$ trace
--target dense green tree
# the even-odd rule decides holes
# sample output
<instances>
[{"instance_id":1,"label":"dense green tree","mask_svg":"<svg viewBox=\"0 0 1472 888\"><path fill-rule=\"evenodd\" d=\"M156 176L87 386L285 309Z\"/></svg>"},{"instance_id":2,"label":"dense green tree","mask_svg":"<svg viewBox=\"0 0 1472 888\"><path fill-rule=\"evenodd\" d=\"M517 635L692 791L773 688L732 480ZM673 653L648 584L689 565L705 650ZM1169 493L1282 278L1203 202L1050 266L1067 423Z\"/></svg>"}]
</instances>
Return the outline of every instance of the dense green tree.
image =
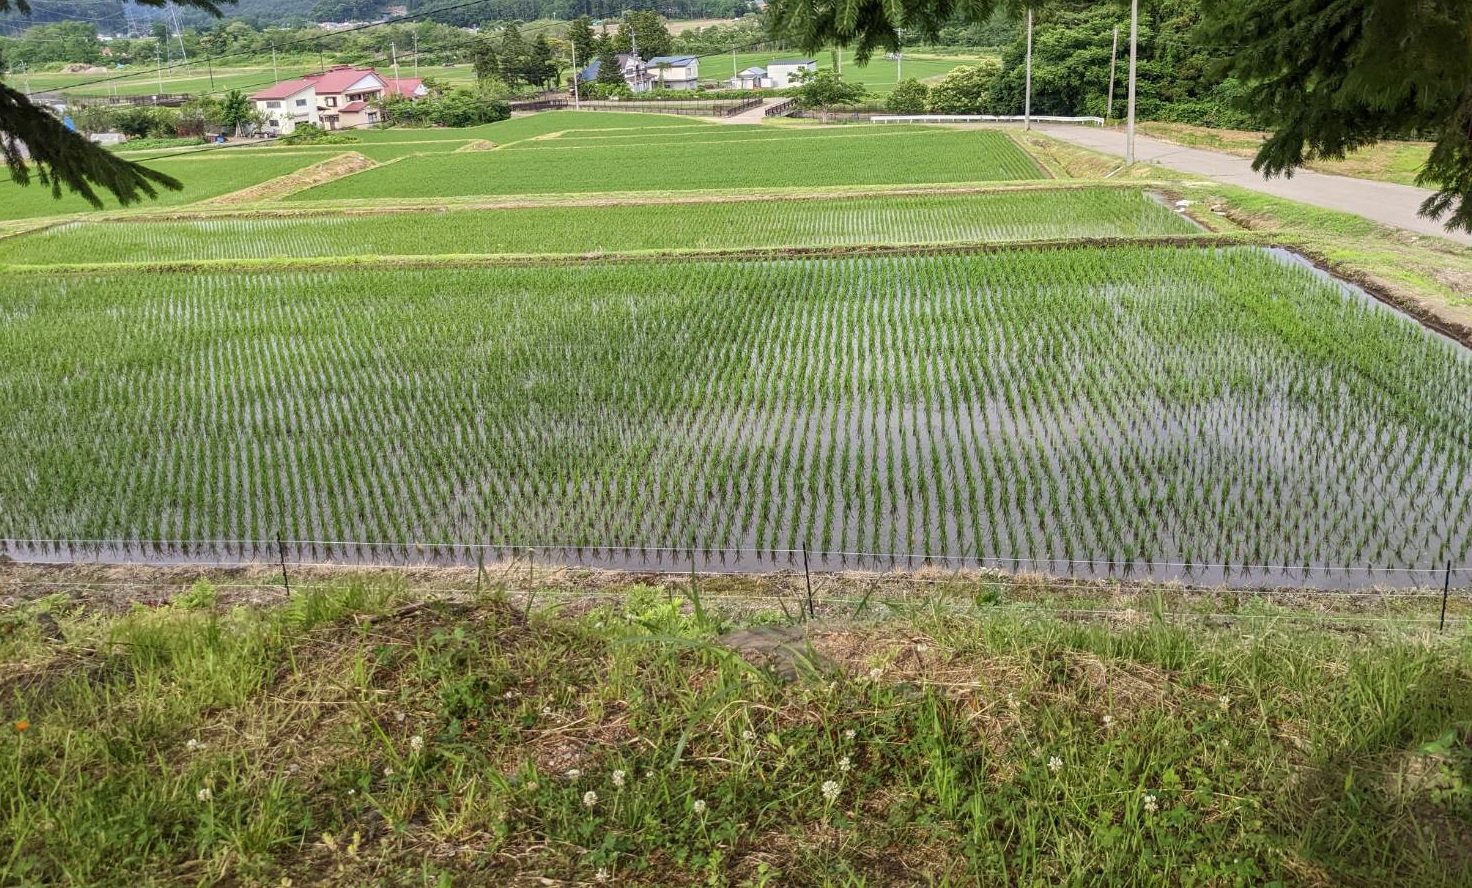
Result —
<instances>
[{"instance_id":1,"label":"dense green tree","mask_svg":"<svg viewBox=\"0 0 1472 888\"><path fill-rule=\"evenodd\" d=\"M578 65L582 67L590 63L596 54L596 38L593 31L590 18L586 15L582 15L569 22L566 33L566 38L575 51Z\"/></svg>"},{"instance_id":2,"label":"dense green tree","mask_svg":"<svg viewBox=\"0 0 1472 888\"><path fill-rule=\"evenodd\" d=\"M469 54L477 80L483 81L501 78L501 64L499 54L495 44L489 40L478 40L470 50Z\"/></svg>"},{"instance_id":3,"label":"dense green tree","mask_svg":"<svg viewBox=\"0 0 1472 888\"><path fill-rule=\"evenodd\" d=\"M978 65L957 67L930 88L927 109L935 114L975 115L993 111L991 98L993 86L1001 69L999 63L991 59L984 59Z\"/></svg>"},{"instance_id":4,"label":"dense green tree","mask_svg":"<svg viewBox=\"0 0 1472 888\"><path fill-rule=\"evenodd\" d=\"M258 113L253 105L241 90L231 90L220 103L219 122L222 127L232 132L237 131L239 127L252 122L257 118Z\"/></svg>"},{"instance_id":5,"label":"dense green tree","mask_svg":"<svg viewBox=\"0 0 1472 888\"><path fill-rule=\"evenodd\" d=\"M870 94L862 84L846 81L836 71L825 69L814 72L796 71L792 80L797 84L793 93L803 108L823 108L857 104Z\"/></svg>"},{"instance_id":6,"label":"dense green tree","mask_svg":"<svg viewBox=\"0 0 1472 888\"><path fill-rule=\"evenodd\" d=\"M1460 0L1204 0L1203 39L1233 50L1224 70L1245 82L1247 101L1266 112L1275 129L1256 155L1253 167L1269 175L1287 174L1316 157L1334 158L1382 139L1421 135L1436 142L1417 182L1439 190L1421 206L1423 215L1445 217L1448 228L1472 231L1472 2Z\"/></svg>"},{"instance_id":7,"label":"dense green tree","mask_svg":"<svg viewBox=\"0 0 1472 888\"><path fill-rule=\"evenodd\" d=\"M621 53L630 53L632 42L636 39L639 56L646 60L657 56L669 54L672 50L673 39L658 12L651 11L636 11L627 13L620 22L618 30L612 37L615 51Z\"/></svg>"},{"instance_id":8,"label":"dense green tree","mask_svg":"<svg viewBox=\"0 0 1472 888\"><path fill-rule=\"evenodd\" d=\"M596 58L599 62L599 68L596 79L597 83L607 86L617 86L626 85L612 39L604 39L599 41L599 46Z\"/></svg>"},{"instance_id":9,"label":"dense green tree","mask_svg":"<svg viewBox=\"0 0 1472 888\"><path fill-rule=\"evenodd\" d=\"M886 109L897 114L920 114L926 112L931 89L919 80L911 78L899 82L886 99L885 105Z\"/></svg>"}]
</instances>

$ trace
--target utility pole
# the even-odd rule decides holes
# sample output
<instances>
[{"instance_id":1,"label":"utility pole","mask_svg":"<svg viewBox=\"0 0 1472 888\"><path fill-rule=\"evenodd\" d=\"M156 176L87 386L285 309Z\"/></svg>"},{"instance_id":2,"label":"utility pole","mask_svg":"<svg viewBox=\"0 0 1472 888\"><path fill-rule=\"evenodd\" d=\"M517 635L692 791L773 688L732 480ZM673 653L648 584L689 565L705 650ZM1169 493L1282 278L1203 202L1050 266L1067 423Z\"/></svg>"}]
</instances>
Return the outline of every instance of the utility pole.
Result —
<instances>
[{"instance_id":1,"label":"utility pole","mask_svg":"<svg viewBox=\"0 0 1472 888\"><path fill-rule=\"evenodd\" d=\"M1135 136L1136 90L1138 36L1138 0L1131 0L1130 49L1130 56L1128 78L1126 144L1125 163L1129 165L1135 163Z\"/></svg>"},{"instance_id":2,"label":"utility pole","mask_svg":"<svg viewBox=\"0 0 1472 888\"><path fill-rule=\"evenodd\" d=\"M212 66L212 58L207 54L206 56L207 66L209 74L210 86L211 91L213 92L215 87L214 84Z\"/></svg>"},{"instance_id":3,"label":"utility pole","mask_svg":"<svg viewBox=\"0 0 1472 888\"><path fill-rule=\"evenodd\" d=\"M396 52L396 45L391 41L391 53L392 65L394 72L394 76L395 80L399 79L399 69Z\"/></svg>"},{"instance_id":4,"label":"utility pole","mask_svg":"<svg viewBox=\"0 0 1472 888\"><path fill-rule=\"evenodd\" d=\"M187 55L182 37L182 30L179 24L177 11L177 7L170 5L170 10L174 27L175 35L179 42L181 53L181 60L187 64Z\"/></svg>"},{"instance_id":5,"label":"utility pole","mask_svg":"<svg viewBox=\"0 0 1472 888\"><path fill-rule=\"evenodd\" d=\"M162 62L159 48L157 45L155 50L158 84L158 94L160 97L163 93ZM155 96L155 105L159 101Z\"/></svg>"},{"instance_id":6,"label":"utility pole","mask_svg":"<svg viewBox=\"0 0 1472 888\"><path fill-rule=\"evenodd\" d=\"M1114 91L1118 40L1119 36L1119 29L1117 25L1113 31L1113 42L1111 52L1110 74L1109 79L1109 86L1106 104L1106 120L1112 119L1112 103Z\"/></svg>"},{"instance_id":7,"label":"utility pole","mask_svg":"<svg viewBox=\"0 0 1472 888\"><path fill-rule=\"evenodd\" d=\"M572 74L574 105L575 109L580 109L579 76L579 72L576 54L576 44L571 42Z\"/></svg>"},{"instance_id":8,"label":"utility pole","mask_svg":"<svg viewBox=\"0 0 1472 888\"><path fill-rule=\"evenodd\" d=\"M1033 10L1029 6L1027 13L1026 51L1024 130L1031 130L1031 97L1032 63L1033 25Z\"/></svg>"},{"instance_id":9,"label":"utility pole","mask_svg":"<svg viewBox=\"0 0 1472 888\"><path fill-rule=\"evenodd\" d=\"M413 73L416 80L418 76L417 70L418 64L417 31L417 24L412 33L413 37L413 50L414 54L413 59Z\"/></svg>"},{"instance_id":10,"label":"utility pole","mask_svg":"<svg viewBox=\"0 0 1472 888\"><path fill-rule=\"evenodd\" d=\"M277 67L277 51L273 42L272 47L273 80L279 82L279 71Z\"/></svg>"}]
</instances>

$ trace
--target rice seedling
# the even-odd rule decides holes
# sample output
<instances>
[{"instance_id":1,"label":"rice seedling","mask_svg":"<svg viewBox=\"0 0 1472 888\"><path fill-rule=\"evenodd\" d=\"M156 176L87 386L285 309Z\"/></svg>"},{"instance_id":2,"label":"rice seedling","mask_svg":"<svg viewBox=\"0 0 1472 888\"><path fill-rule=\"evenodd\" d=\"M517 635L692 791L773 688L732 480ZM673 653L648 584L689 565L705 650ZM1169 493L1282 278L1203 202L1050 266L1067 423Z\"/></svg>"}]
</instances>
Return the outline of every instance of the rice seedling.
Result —
<instances>
[{"instance_id":1,"label":"rice seedling","mask_svg":"<svg viewBox=\"0 0 1472 888\"><path fill-rule=\"evenodd\" d=\"M315 558L471 558L453 545L555 546L572 558L605 546L634 561L675 549L740 565L793 564L804 547L822 564L866 563L825 553L893 552L1084 572L1181 573L1236 579L1248 565L1357 566L1344 583L1381 581L1385 569L1430 568L1465 559L1472 533L1472 363L1466 351L1306 269L1257 249L1196 250L1134 247L1001 252L987 255L593 265L396 272L355 271L169 275L23 274L0 281L0 500L0 534L10 551L35 555L97 551L141 557L263 557L281 536Z\"/></svg>"}]
</instances>

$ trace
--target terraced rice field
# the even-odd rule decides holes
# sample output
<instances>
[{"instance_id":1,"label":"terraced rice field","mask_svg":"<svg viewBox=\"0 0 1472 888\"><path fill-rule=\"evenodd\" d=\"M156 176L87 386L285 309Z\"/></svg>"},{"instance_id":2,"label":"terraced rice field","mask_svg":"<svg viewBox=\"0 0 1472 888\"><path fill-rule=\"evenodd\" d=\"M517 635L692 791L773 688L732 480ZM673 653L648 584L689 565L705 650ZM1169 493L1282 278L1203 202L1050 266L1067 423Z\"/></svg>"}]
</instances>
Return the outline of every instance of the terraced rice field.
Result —
<instances>
[{"instance_id":1,"label":"terraced rice field","mask_svg":"<svg viewBox=\"0 0 1472 888\"><path fill-rule=\"evenodd\" d=\"M888 132L882 127L861 126L833 132L823 138L786 134L788 129L755 130L761 136L748 142L701 142L699 137L649 138L637 145L592 145L558 148L555 140L522 143L515 149L413 158L341 179L292 195L292 201L427 198L491 195L804 187L973 182L1044 178L1039 166L1003 133L933 129Z\"/></svg>"},{"instance_id":2,"label":"terraced rice field","mask_svg":"<svg viewBox=\"0 0 1472 888\"><path fill-rule=\"evenodd\" d=\"M1254 248L1125 247L1003 251L987 255L590 265L420 271L227 274L11 274L0 279L0 442L0 536L13 553L87 552L87 545L21 542L128 539L131 555L263 554L279 534L319 558L401 557L403 547L371 548L334 541L616 546L631 560L662 546L728 553L728 565L787 565L794 549L1086 562L1075 570L1152 570L1173 564L1432 566L1463 557L1472 543L1472 364L1467 351L1301 267Z\"/></svg>"},{"instance_id":3,"label":"terraced rice field","mask_svg":"<svg viewBox=\"0 0 1472 888\"><path fill-rule=\"evenodd\" d=\"M365 215L276 216L260 215L161 221L70 223L23 237L0 240L0 265L255 260L296 257L567 253L629 251L970 243L1191 234L1194 226L1137 189L1078 189L939 195L906 195L849 199L638 204Z\"/></svg>"}]
</instances>

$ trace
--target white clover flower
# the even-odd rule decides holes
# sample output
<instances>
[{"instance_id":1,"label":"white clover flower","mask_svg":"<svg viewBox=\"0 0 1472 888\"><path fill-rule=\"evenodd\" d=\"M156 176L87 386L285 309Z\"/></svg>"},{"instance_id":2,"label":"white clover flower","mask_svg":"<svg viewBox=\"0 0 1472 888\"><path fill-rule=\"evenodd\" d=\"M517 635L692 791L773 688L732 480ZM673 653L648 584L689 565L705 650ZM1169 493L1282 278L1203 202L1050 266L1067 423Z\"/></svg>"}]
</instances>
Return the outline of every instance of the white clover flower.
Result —
<instances>
[{"instance_id":1,"label":"white clover flower","mask_svg":"<svg viewBox=\"0 0 1472 888\"><path fill-rule=\"evenodd\" d=\"M1059 773L1062 769L1064 765L1063 760L1057 756L1051 756L1047 762L1047 766L1050 771L1055 774Z\"/></svg>"},{"instance_id":2,"label":"white clover flower","mask_svg":"<svg viewBox=\"0 0 1472 888\"><path fill-rule=\"evenodd\" d=\"M838 797L841 791L840 783L832 780L827 780L821 786L821 792L826 801L830 803L834 802Z\"/></svg>"},{"instance_id":3,"label":"white clover flower","mask_svg":"<svg viewBox=\"0 0 1472 888\"><path fill-rule=\"evenodd\" d=\"M565 776L570 780L575 780L579 778L581 773L579 769L574 768L566 771Z\"/></svg>"},{"instance_id":4,"label":"white clover flower","mask_svg":"<svg viewBox=\"0 0 1472 888\"><path fill-rule=\"evenodd\" d=\"M1228 749L1230 746L1230 741L1224 738L1220 740L1219 744L1222 749Z\"/></svg>"},{"instance_id":5,"label":"white clover flower","mask_svg":"<svg viewBox=\"0 0 1472 888\"><path fill-rule=\"evenodd\" d=\"M591 809L595 807L598 801L598 796L595 791L589 790L582 796L582 803L584 807Z\"/></svg>"},{"instance_id":6,"label":"white clover flower","mask_svg":"<svg viewBox=\"0 0 1472 888\"><path fill-rule=\"evenodd\" d=\"M847 773L852 769L851 759L847 756L840 758L837 764L840 772Z\"/></svg>"},{"instance_id":7,"label":"white clover flower","mask_svg":"<svg viewBox=\"0 0 1472 888\"><path fill-rule=\"evenodd\" d=\"M550 717L554 714L554 710L549 706L544 706L541 711L542 715L546 717Z\"/></svg>"},{"instance_id":8,"label":"white clover flower","mask_svg":"<svg viewBox=\"0 0 1472 888\"><path fill-rule=\"evenodd\" d=\"M1143 798L1143 808L1148 813L1156 813L1158 810L1157 798L1152 794L1146 794Z\"/></svg>"},{"instance_id":9,"label":"white clover flower","mask_svg":"<svg viewBox=\"0 0 1472 888\"><path fill-rule=\"evenodd\" d=\"M884 674L884 670L880 667L874 667L869 670L868 675L869 680L876 683L880 681Z\"/></svg>"},{"instance_id":10,"label":"white clover flower","mask_svg":"<svg viewBox=\"0 0 1472 888\"><path fill-rule=\"evenodd\" d=\"M529 781L526 785L526 789L529 791L537 791L539 784L535 781Z\"/></svg>"},{"instance_id":11,"label":"white clover flower","mask_svg":"<svg viewBox=\"0 0 1472 888\"><path fill-rule=\"evenodd\" d=\"M612 772L611 779L614 786L618 788L624 787L625 783L625 771L621 770L616 770Z\"/></svg>"},{"instance_id":12,"label":"white clover flower","mask_svg":"<svg viewBox=\"0 0 1472 888\"><path fill-rule=\"evenodd\" d=\"M514 689L509 689L503 693L503 698L509 700L517 698L520 694Z\"/></svg>"},{"instance_id":13,"label":"white clover flower","mask_svg":"<svg viewBox=\"0 0 1472 888\"><path fill-rule=\"evenodd\" d=\"M1019 708L1019 702L1013 693L1009 692L1007 695L1006 704L1008 708L1015 711Z\"/></svg>"},{"instance_id":14,"label":"white clover flower","mask_svg":"<svg viewBox=\"0 0 1472 888\"><path fill-rule=\"evenodd\" d=\"M741 736L744 741L751 742L755 740L757 735L753 730L747 729L748 730L743 730Z\"/></svg>"},{"instance_id":15,"label":"white clover flower","mask_svg":"<svg viewBox=\"0 0 1472 888\"><path fill-rule=\"evenodd\" d=\"M424 746L424 741L421 735L415 735L410 738L409 745L411 752L416 753L421 752Z\"/></svg>"},{"instance_id":16,"label":"white clover flower","mask_svg":"<svg viewBox=\"0 0 1472 888\"><path fill-rule=\"evenodd\" d=\"M196 795L199 801L203 802L207 802L211 801L213 797L212 792L209 788L205 787L199 789Z\"/></svg>"},{"instance_id":17,"label":"white clover flower","mask_svg":"<svg viewBox=\"0 0 1472 888\"><path fill-rule=\"evenodd\" d=\"M185 745L186 749L190 751L197 751L205 748L205 744L198 739L190 738Z\"/></svg>"},{"instance_id":18,"label":"white clover flower","mask_svg":"<svg viewBox=\"0 0 1472 888\"><path fill-rule=\"evenodd\" d=\"M844 731L844 738L850 741L854 740L856 736L856 730L851 728Z\"/></svg>"},{"instance_id":19,"label":"white clover flower","mask_svg":"<svg viewBox=\"0 0 1472 888\"><path fill-rule=\"evenodd\" d=\"M695 800L692 806L693 810L696 815L704 815L707 808L705 800Z\"/></svg>"},{"instance_id":20,"label":"white clover flower","mask_svg":"<svg viewBox=\"0 0 1472 888\"><path fill-rule=\"evenodd\" d=\"M1112 715L1107 714L1102 717L1102 723L1105 728L1107 728L1111 726L1114 720Z\"/></svg>"},{"instance_id":21,"label":"white clover flower","mask_svg":"<svg viewBox=\"0 0 1472 888\"><path fill-rule=\"evenodd\" d=\"M606 883L611 881L611 876L606 868L600 868L594 877L596 882L601 883Z\"/></svg>"},{"instance_id":22,"label":"white clover flower","mask_svg":"<svg viewBox=\"0 0 1472 888\"><path fill-rule=\"evenodd\" d=\"M1219 708L1223 711L1228 711L1231 703L1231 698L1225 694L1218 697L1217 701Z\"/></svg>"},{"instance_id":23,"label":"white clover flower","mask_svg":"<svg viewBox=\"0 0 1472 888\"><path fill-rule=\"evenodd\" d=\"M401 723L406 720L406 713L402 711L397 711L395 714L395 721Z\"/></svg>"}]
</instances>

